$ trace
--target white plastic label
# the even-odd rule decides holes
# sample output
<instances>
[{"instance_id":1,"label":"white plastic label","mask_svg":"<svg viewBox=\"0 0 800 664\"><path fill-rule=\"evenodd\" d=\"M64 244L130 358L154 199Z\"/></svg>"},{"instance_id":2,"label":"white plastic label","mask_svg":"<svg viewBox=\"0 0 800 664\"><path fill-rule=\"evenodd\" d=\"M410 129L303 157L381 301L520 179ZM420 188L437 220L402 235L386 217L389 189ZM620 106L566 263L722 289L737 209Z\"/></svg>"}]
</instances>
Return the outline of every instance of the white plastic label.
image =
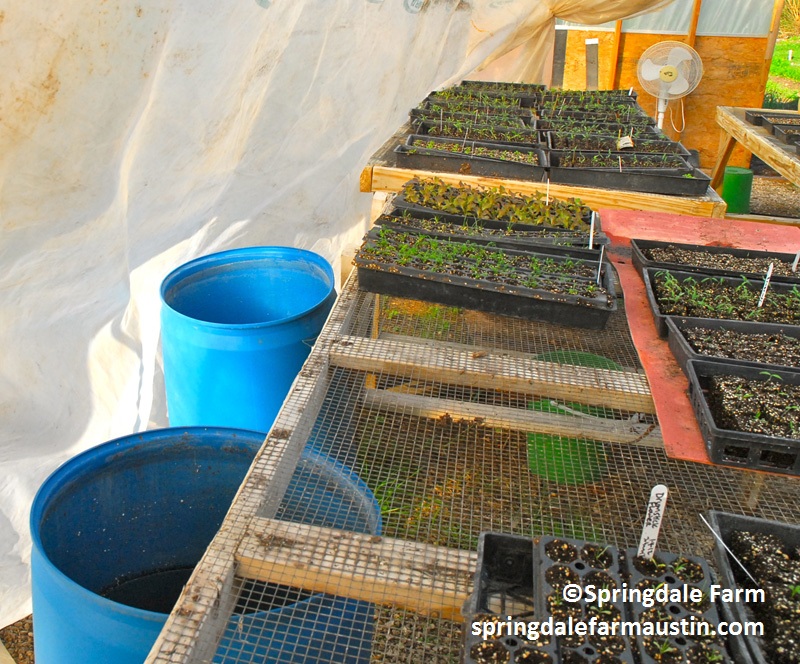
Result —
<instances>
[{"instance_id":1,"label":"white plastic label","mask_svg":"<svg viewBox=\"0 0 800 664\"><path fill-rule=\"evenodd\" d=\"M662 485L656 485L652 490L650 496L645 517L644 525L637 553L642 558L649 559L653 557L656 550L658 538L665 509L668 496L668 490L666 486Z\"/></svg>"},{"instance_id":2,"label":"white plastic label","mask_svg":"<svg viewBox=\"0 0 800 664\"><path fill-rule=\"evenodd\" d=\"M758 308L762 307L767 294L768 289L773 271L774 263L770 263L768 270L765 277L764 283L757 306Z\"/></svg>"},{"instance_id":3,"label":"white plastic label","mask_svg":"<svg viewBox=\"0 0 800 664\"><path fill-rule=\"evenodd\" d=\"M616 145L618 150L624 149L635 148L633 140L631 136L622 136L617 140Z\"/></svg>"}]
</instances>

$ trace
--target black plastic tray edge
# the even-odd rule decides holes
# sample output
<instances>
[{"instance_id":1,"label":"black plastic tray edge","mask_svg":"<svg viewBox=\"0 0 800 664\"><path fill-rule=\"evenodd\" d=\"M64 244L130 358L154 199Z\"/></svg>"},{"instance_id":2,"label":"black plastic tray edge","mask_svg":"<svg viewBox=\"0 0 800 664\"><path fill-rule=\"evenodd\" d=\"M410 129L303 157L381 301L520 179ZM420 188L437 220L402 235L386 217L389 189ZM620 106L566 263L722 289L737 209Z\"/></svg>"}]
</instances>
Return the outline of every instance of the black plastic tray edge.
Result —
<instances>
[{"instance_id":1,"label":"black plastic tray edge","mask_svg":"<svg viewBox=\"0 0 800 664\"><path fill-rule=\"evenodd\" d=\"M509 161L495 160L472 156L430 151L421 148L410 148L405 145L397 145L394 150L397 166L403 168L433 172L465 173L487 177L497 177L538 182L544 181L547 170L544 165L527 165ZM416 152L408 152L412 149Z\"/></svg>"},{"instance_id":2,"label":"black plastic tray edge","mask_svg":"<svg viewBox=\"0 0 800 664\"><path fill-rule=\"evenodd\" d=\"M549 613L547 609L547 596L552 589L544 577L546 561L544 552L546 544L551 541L556 540L568 542L580 550L585 544L605 545L598 542L549 535L540 537L537 542L536 550L537 574L533 577L539 582L536 586L538 591L535 595L537 613L543 621ZM607 545L613 551L614 561L610 569L591 568L594 570L606 572L621 585L624 580L622 554L616 546ZM616 654L615 657L625 664L635 664L635 640L628 637L628 648L625 652ZM588 662L595 660L582 651L583 646L573 648L559 644L559 651L563 648L576 652ZM615 602L614 606L619 610L622 618L626 618L626 605L621 602ZM555 561L551 562L556 565L565 564ZM586 639L583 644L587 645Z\"/></svg>"},{"instance_id":3,"label":"black plastic tray edge","mask_svg":"<svg viewBox=\"0 0 800 664\"><path fill-rule=\"evenodd\" d=\"M483 284L471 286L465 278L461 284L446 283L440 279L387 272L366 267L357 263L359 285L366 291L406 298L423 300L445 305L470 309L525 319L588 329L603 329L612 313L617 309L616 297L611 307L602 308L523 296L485 288ZM613 293L613 285L610 279L605 284L606 288L611 285Z\"/></svg>"},{"instance_id":4,"label":"black plastic tray edge","mask_svg":"<svg viewBox=\"0 0 800 664\"><path fill-rule=\"evenodd\" d=\"M642 271L646 294L651 311L654 317L655 324L660 337L665 339L667 335L666 319L668 315L662 314L659 308L655 297L653 285L653 279L656 273L661 272L668 272L680 279L686 277L697 278L698 275L704 273L690 272L680 270L649 268L645 267ZM788 327L799 327L786 323L768 323ZM736 279L741 280L736 277L721 275L717 275L726 280ZM738 319L715 319L693 318L693 320L740 320ZM776 284L776 286L782 286L787 289L791 284L781 282ZM683 318L680 315L675 317Z\"/></svg>"},{"instance_id":5,"label":"black plastic tray edge","mask_svg":"<svg viewBox=\"0 0 800 664\"><path fill-rule=\"evenodd\" d=\"M709 524L717 535L725 541L727 535L733 530L748 530L776 535L792 546L800 546L800 526L772 520L733 514L711 509L708 513ZM746 639L741 636L729 636L729 642L737 653L737 664L770 664L756 639ZM715 537L714 548L714 559L720 574L722 583L727 588L734 589L738 587L736 583L730 559L726 551ZM723 613L730 613L728 620L744 623L752 618L745 606L740 601L722 605Z\"/></svg>"},{"instance_id":6,"label":"black plastic tray edge","mask_svg":"<svg viewBox=\"0 0 800 664\"><path fill-rule=\"evenodd\" d=\"M800 339L800 326L795 326L772 323L763 323L744 321L667 316L665 320L668 333L667 337L669 346L676 360L683 372L687 375L687 361L692 360L703 360L711 362L719 362L728 365L737 365L753 367L757 367L761 370L790 370L796 367L763 363L716 356L710 356L697 353L691 346L682 332L688 328L706 327L712 329L729 329L743 334L780 333Z\"/></svg>"},{"instance_id":7,"label":"black plastic tray edge","mask_svg":"<svg viewBox=\"0 0 800 664\"><path fill-rule=\"evenodd\" d=\"M687 364L687 375L689 382L689 397L711 461L716 464L741 468L746 468L790 475L800 475L800 440L795 440L718 428L714 421L700 384L700 378L709 372L718 374L750 376L757 379L760 369L751 367L696 360L689 360ZM763 452L794 456L791 463L780 467L763 461ZM784 380L791 378L793 383L800 384L800 370L788 371L774 370ZM725 456L725 451L733 446L747 452L747 456L732 458Z\"/></svg>"},{"instance_id":8,"label":"black plastic tray edge","mask_svg":"<svg viewBox=\"0 0 800 664\"><path fill-rule=\"evenodd\" d=\"M508 223L501 220L475 217L444 212L417 204L411 203L406 200L404 193L400 192L391 201L397 209L408 210L416 215L421 214L427 218L438 216L460 224L466 221L476 222L496 228L504 228ZM527 228L537 229L546 228L554 233L563 234L568 236L578 234L586 236L588 244L588 231L573 231L560 227L543 224L539 225L519 224L514 224L514 227L523 230ZM595 241L599 244L608 244L608 239L602 232L602 226L601 215L597 212L595 224ZM584 223L590 223L589 217L583 216ZM605 241L599 243L598 238Z\"/></svg>"},{"instance_id":9,"label":"black plastic tray edge","mask_svg":"<svg viewBox=\"0 0 800 664\"><path fill-rule=\"evenodd\" d=\"M566 256L588 260L599 260L599 250L577 245L567 245L555 244L559 237L533 238L529 239L525 238L498 236L490 236L486 237L426 230L409 227L396 217L389 215L381 215L373 222L377 226L386 227L402 232L427 235L459 242L473 242L478 244L491 245L505 249L558 256Z\"/></svg>"},{"instance_id":10,"label":"black plastic tray edge","mask_svg":"<svg viewBox=\"0 0 800 664\"><path fill-rule=\"evenodd\" d=\"M625 190L672 196L704 196L707 192L711 179L703 172L691 165L692 178L686 178L680 175L637 172L620 172L609 169L605 171L575 168L563 168L551 165L549 169L550 181L555 184L565 184L598 188Z\"/></svg>"},{"instance_id":11,"label":"black plastic tray edge","mask_svg":"<svg viewBox=\"0 0 800 664\"><path fill-rule=\"evenodd\" d=\"M630 242L632 254L632 263L641 277L645 267L675 271L694 272L724 276L744 276L763 279L765 275L761 273L741 272L676 263L657 262L647 258L644 254L644 250L655 248L677 247L683 249L698 249L712 253L727 253L737 257L746 258L773 258L791 263L795 259L795 254L743 249L729 247L637 239L633 238ZM797 277L790 277L775 275L770 279L775 282L794 283L800 283L800 273Z\"/></svg>"}]
</instances>

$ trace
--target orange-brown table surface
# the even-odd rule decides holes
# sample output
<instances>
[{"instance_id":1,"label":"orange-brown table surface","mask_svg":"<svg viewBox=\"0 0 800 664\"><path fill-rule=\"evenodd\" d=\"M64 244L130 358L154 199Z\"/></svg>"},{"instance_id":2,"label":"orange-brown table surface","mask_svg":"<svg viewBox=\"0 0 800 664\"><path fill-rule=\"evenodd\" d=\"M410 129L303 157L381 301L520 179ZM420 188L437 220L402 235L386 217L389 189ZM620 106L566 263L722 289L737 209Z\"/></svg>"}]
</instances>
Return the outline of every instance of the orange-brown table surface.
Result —
<instances>
[{"instance_id":1,"label":"orange-brown table surface","mask_svg":"<svg viewBox=\"0 0 800 664\"><path fill-rule=\"evenodd\" d=\"M648 379L667 454L671 457L695 462L710 463L704 442L695 419L687 393L688 382L671 354L666 339L659 338L647 300L643 281L632 265L630 258L630 240L634 238L792 253L800 250L800 228L754 222L702 218L662 213L619 210L601 210L602 229L611 239L610 259L617 269L624 294L625 307L632 336Z\"/></svg>"}]
</instances>

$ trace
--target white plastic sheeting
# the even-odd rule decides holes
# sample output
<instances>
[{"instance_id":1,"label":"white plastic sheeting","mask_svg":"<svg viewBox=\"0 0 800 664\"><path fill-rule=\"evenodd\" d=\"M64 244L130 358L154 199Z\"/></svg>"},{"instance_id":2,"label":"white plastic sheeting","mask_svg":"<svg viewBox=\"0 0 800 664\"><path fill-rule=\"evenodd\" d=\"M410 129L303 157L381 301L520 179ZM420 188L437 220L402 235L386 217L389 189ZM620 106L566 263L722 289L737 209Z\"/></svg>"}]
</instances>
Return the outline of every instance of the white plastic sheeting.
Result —
<instances>
[{"instance_id":1,"label":"white plastic sheeting","mask_svg":"<svg viewBox=\"0 0 800 664\"><path fill-rule=\"evenodd\" d=\"M37 487L56 466L74 454L114 437L167 425L159 352L158 285L168 270L198 255L239 246L281 243L316 250L337 266L342 248L356 244L366 228L371 197L358 192L359 174L369 157L403 121L409 108L429 91L472 73L480 64L526 41L531 45L524 74L541 72L550 42L553 16L589 23L616 19L669 0L233 0L55 0L46 3L9 0L0 11L0 224L0 354L0 627L30 612L28 510ZM507 80L520 79L521 71L508 71Z\"/></svg>"},{"instance_id":2,"label":"white plastic sheeting","mask_svg":"<svg viewBox=\"0 0 800 664\"><path fill-rule=\"evenodd\" d=\"M703 0L699 17L697 29L697 36L730 36L763 37L769 36L775 0ZM695 0L675 0L670 4L655 11L646 13L623 21L622 32L685 35L689 32ZM602 24L603 29L614 30L614 21ZM576 23L568 23L573 27L581 27Z\"/></svg>"}]
</instances>

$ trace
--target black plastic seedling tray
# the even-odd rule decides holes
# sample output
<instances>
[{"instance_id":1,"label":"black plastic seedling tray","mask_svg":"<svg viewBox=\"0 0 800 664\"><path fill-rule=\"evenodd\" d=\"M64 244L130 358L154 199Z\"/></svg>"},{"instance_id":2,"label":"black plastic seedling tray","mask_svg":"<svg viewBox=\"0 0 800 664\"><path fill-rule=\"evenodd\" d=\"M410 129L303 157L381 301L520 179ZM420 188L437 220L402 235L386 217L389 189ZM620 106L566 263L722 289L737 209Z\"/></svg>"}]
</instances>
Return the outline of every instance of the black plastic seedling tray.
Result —
<instances>
[{"instance_id":1,"label":"black plastic seedling tray","mask_svg":"<svg viewBox=\"0 0 800 664\"><path fill-rule=\"evenodd\" d=\"M777 124L773 126L773 132L775 137L782 142L787 144L792 145L800 141L800 126L796 125L785 125Z\"/></svg>"},{"instance_id":2,"label":"black plastic seedling tray","mask_svg":"<svg viewBox=\"0 0 800 664\"><path fill-rule=\"evenodd\" d=\"M661 608L672 621L691 620L703 621L709 625L709 630L716 632L720 619L716 604L710 601L710 588L716 581L707 562L702 558L659 551L654 554L652 569L640 569L637 565L637 549L631 548L626 550L626 574L629 588L657 588L662 584L683 594L685 589L687 601L668 601ZM684 634L676 638L669 638L670 647L681 653L681 661L685 661L686 654L693 648L703 645L718 654L721 662L731 662L722 640L711 637L700 637L696 639ZM676 572L675 568L682 559L700 570L702 575L695 578L687 578L681 570ZM653 609L638 602L630 602L631 620L637 621ZM656 660L646 651L642 637L636 637L639 660L644 664L657 664ZM706 601L697 603L691 601L692 593L696 596L705 594Z\"/></svg>"},{"instance_id":3,"label":"black plastic seedling tray","mask_svg":"<svg viewBox=\"0 0 800 664\"><path fill-rule=\"evenodd\" d=\"M588 228L591 218L591 212L584 216L581 221L587 226L586 230L571 230L558 226L509 223L505 221L444 212L431 208L408 202L402 193L396 196L392 201L394 208L400 212L407 211L415 217L426 219L437 218L455 225L474 224L488 228L502 230L513 230L525 233L531 233L531 237L536 237L545 232L554 244L568 244L576 246L588 246L589 236ZM597 213L595 223L593 246L598 247L609 243L608 237L602 232L601 217Z\"/></svg>"},{"instance_id":4,"label":"black plastic seedling tray","mask_svg":"<svg viewBox=\"0 0 800 664\"><path fill-rule=\"evenodd\" d=\"M672 263L655 261L646 257L645 252L652 249L665 248L673 248L682 250L706 252L712 254L728 254L737 258L773 260L791 264L794 260L795 254L753 250L727 247L702 245L639 239L631 239L632 263L641 276L644 268L675 270L686 272L700 272L707 275L746 276L751 279L764 279L766 273L758 273L698 266L684 263ZM795 276L789 276L773 274L771 280L776 282L795 283L800 283L800 272Z\"/></svg>"},{"instance_id":5,"label":"black plastic seedling tray","mask_svg":"<svg viewBox=\"0 0 800 664\"><path fill-rule=\"evenodd\" d=\"M427 145L433 145L458 143L463 144L465 148L484 148L494 150L505 149L497 144L477 141L463 141L411 134L407 138L406 143L395 147L395 154L398 167L419 170L438 172L449 172L516 179L530 180L539 182L544 179L547 168L547 157L545 152L538 148L519 145L513 147L513 151L528 154L535 154L538 162L536 165L495 158L475 156L464 153L451 152L433 147L414 147L413 142L420 139Z\"/></svg>"},{"instance_id":6,"label":"black plastic seedling tray","mask_svg":"<svg viewBox=\"0 0 800 664\"><path fill-rule=\"evenodd\" d=\"M779 121L784 118L794 118L798 117L798 112L783 112L773 109L750 109L745 111L745 120L750 123L757 126L762 126L763 120L764 117L773 118Z\"/></svg>"},{"instance_id":7,"label":"black plastic seedling tray","mask_svg":"<svg viewBox=\"0 0 800 664\"><path fill-rule=\"evenodd\" d=\"M594 614L600 623L626 619L626 609L623 601L611 601L601 606L595 603L592 609L586 601L570 603L563 600L561 582L577 583L587 589L591 584L595 590L610 584L622 589L623 577L619 551L614 547L587 541L547 536L539 540L537 550L538 571L535 582L536 589L536 611L543 621L553 614L552 601L560 602L556 609L572 615L575 620L588 621ZM560 661L572 661L572 655L578 661L590 663L603 660L605 656L613 656L617 662L631 664L635 661L630 641L624 637L602 640L594 636L573 635L561 637L558 642ZM556 620L564 620L565 616L558 616Z\"/></svg>"},{"instance_id":8,"label":"black plastic seedling tray","mask_svg":"<svg viewBox=\"0 0 800 664\"><path fill-rule=\"evenodd\" d=\"M702 354L696 352L687 339L685 333L687 329L702 328L716 330L728 330L744 335L766 334L771 335L779 334L800 339L800 326L795 326L744 321L679 317L667 317L666 322L669 346L679 366L687 374L688 360L702 360L722 363L728 365L737 365L753 367L763 371L775 369L784 370L790 370L795 367L790 366Z\"/></svg>"},{"instance_id":9,"label":"black plastic seedling tray","mask_svg":"<svg viewBox=\"0 0 800 664\"><path fill-rule=\"evenodd\" d=\"M740 376L752 380L765 380L764 368L733 365L691 359L687 364L687 374L689 381L689 395L711 462L721 465L795 475L800 475L800 440L720 428L715 422L708 405L705 392L710 377L724 375ZM791 371L771 369L770 373L784 384L800 385L800 369Z\"/></svg>"},{"instance_id":10,"label":"black plastic seedling tray","mask_svg":"<svg viewBox=\"0 0 800 664\"><path fill-rule=\"evenodd\" d=\"M475 123L479 122L491 124L494 126L511 126L519 128L531 128L532 121L532 117L525 118L518 115L505 116L496 114L488 116L484 114L477 117L474 113L466 113L453 111L448 113L443 110L433 111L421 108L414 108L409 111L409 118L412 123L418 120L426 120L434 122L447 122L450 120L455 120Z\"/></svg>"},{"instance_id":11,"label":"black plastic seedling tray","mask_svg":"<svg viewBox=\"0 0 800 664\"><path fill-rule=\"evenodd\" d=\"M478 542L478 563L474 583L474 591L461 610L464 617L464 664L482 664L493 661L514 663L537 660L527 660L532 654L543 653L549 656L549 662L557 663L556 643L549 638L529 642L526 636L518 633L484 639L482 633L473 634L473 624L477 624L480 630L485 623L510 620L525 622L535 620L534 593L535 546L532 539L519 536L485 532L480 534ZM491 659L493 651L498 659Z\"/></svg>"},{"instance_id":12,"label":"black plastic seedling tray","mask_svg":"<svg viewBox=\"0 0 800 664\"><path fill-rule=\"evenodd\" d=\"M745 531L775 536L796 552L800 552L800 529L799 525L712 510L708 514L708 520L717 537L715 538L714 559L719 572L722 585L726 588L735 590L753 588L753 584L742 569L731 557L719 539L730 549L732 534L737 531ZM729 643L737 664L771 664L763 639L755 636L729 636ZM742 601L734 601L721 604L724 619L744 623L758 620L751 609Z\"/></svg>"},{"instance_id":13,"label":"black plastic seedling tray","mask_svg":"<svg viewBox=\"0 0 800 664\"><path fill-rule=\"evenodd\" d=\"M534 147L545 148L544 141L546 140L538 130L518 127L500 127L493 125L472 124L465 131L458 127L459 136L446 136L437 132L437 127L440 133L444 126L451 124L447 122L440 122L433 120L415 120L412 124L413 132L418 135L444 137L453 140L465 139L470 140L476 140L487 143L494 143L505 146L512 145L512 146L523 145ZM497 137L476 136L475 132L491 131L495 133ZM513 140L503 136L512 133L520 138Z\"/></svg>"},{"instance_id":14,"label":"black plastic seedling tray","mask_svg":"<svg viewBox=\"0 0 800 664\"><path fill-rule=\"evenodd\" d=\"M457 242L471 242L499 248L531 252L555 256L579 258L585 260L599 260L600 249L591 250L585 247L570 243L569 238L562 235L536 236L528 237L502 234L481 236L458 231L464 222L460 224L447 224L452 227L450 231L421 229L407 224L401 215L384 214L375 219L374 224L400 232L414 233Z\"/></svg>"},{"instance_id":15,"label":"black plastic seedling tray","mask_svg":"<svg viewBox=\"0 0 800 664\"><path fill-rule=\"evenodd\" d=\"M676 154L688 159L692 157L691 153L680 143L663 138L641 136L634 139L634 148L621 149L617 147L618 136L614 135L580 134L575 136L576 139L594 140L600 143L598 149L605 152L610 151L614 153L618 152L624 154L638 151L649 154ZM542 138L548 140L548 148L554 150L566 150L571 148L570 143L572 136L553 131L541 132Z\"/></svg>"},{"instance_id":16,"label":"black plastic seedling tray","mask_svg":"<svg viewBox=\"0 0 800 664\"><path fill-rule=\"evenodd\" d=\"M537 130L561 133L570 132L589 134L625 136L632 136L634 140L638 138L667 139L666 135L654 125L646 124L627 124L619 122L597 122L591 119L568 118L551 117L553 118L535 118L530 122Z\"/></svg>"},{"instance_id":17,"label":"black plastic seedling tray","mask_svg":"<svg viewBox=\"0 0 800 664\"><path fill-rule=\"evenodd\" d=\"M614 111L598 111L578 110L566 105L563 109L545 108L537 111L536 116L539 120L555 120L564 119L568 121L573 120L583 120L591 122L607 123L625 125L632 125L642 127L655 125L655 120L635 107L631 107L630 111L622 115Z\"/></svg>"},{"instance_id":18,"label":"black plastic seedling tray","mask_svg":"<svg viewBox=\"0 0 800 664\"><path fill-rule=\"evenodd\" d=\"M655 295L655 285L654 280L656 275L662 272L667 272L673 275L681 282L689 278L699 280L705 278L704 273L653 268L644 268L642 271L646 294L651 311L653 315L657 331L662 338L666 338L667 334L666 320L668 316L662 313ZM771 292L775 291L783 293L789 292L794 285L780 282L773 282L770 287ZM713 277L732 285L738 286L743 283L741 276L726 276L721 275ZM748 288L753 289L760 289L762 285L760 282L751 282ZM740 320L738 319L724 319L720 318L708 319L698 317L696 320ZM789 323L769 323L778 324L788 328L797 327Z\"/></svg>"},{"instance_id":19,"label":"black plastic seedling tray","mask_svg":"<svg viewBox=\"0 0 800 664\"><path fill-rule=\"evenodd\" d=\"M359 286L366 291L406 298L423 300L454 307L460 307L515 317L589 329L603 329L612 313L618 309L611 266L605 260L601 283L607 294L592 298L493 282L448 274L446 268L438 272L417 269L392 263L383 263L364 259L357 255L355 261L358 271ZM366 242L375 241L377 230L373 229L368 235Z\"/></svg>"},{"instance_id":20,"label":"black plastic seedling tray","mask_svg":"<svg viewBox=\"0 0 800 664\"><path fill-rule=\"evenodd\" d=\"M800 123L790 122L787 120L800 120L800 113L795 113L793 114L784 114L774 115L776 114L763 115L761 119L761 126L774 135L776 127L782 126L793 127L800 127Z\"/></svg>"},{"instance_id":21,"label":"black plastic seedling tray","mask_svg":"<svg viewBox=\"0 0 800 664\"><path fill-rule=\"evenodd\" d=\"M669 159L677 165L663 168L646 168L626 166L626 162L630 162L632 158L649 156L636 153L618 153L614 155L621 163L621 167L561 167L563 157L572 153L563 151L549 151L549 180L554 183L603 188L609 188L669 195L698 196L706 194L711 178L678 155L668 155ZM586 154L600 154L588 152Z\"/></svg>"}]
</instances>

